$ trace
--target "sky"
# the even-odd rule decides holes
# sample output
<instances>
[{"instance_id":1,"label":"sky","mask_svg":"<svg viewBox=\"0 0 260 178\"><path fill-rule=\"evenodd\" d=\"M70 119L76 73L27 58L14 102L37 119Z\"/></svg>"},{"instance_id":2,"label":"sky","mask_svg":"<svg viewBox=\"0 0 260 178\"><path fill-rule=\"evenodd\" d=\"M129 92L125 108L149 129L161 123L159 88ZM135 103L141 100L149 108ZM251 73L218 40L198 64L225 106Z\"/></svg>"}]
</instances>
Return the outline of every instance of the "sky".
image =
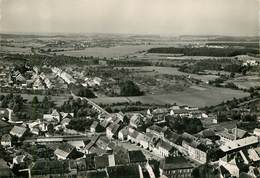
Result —
<instances>
[{"instance_id":1,"label":"sky","mask_svg":"<svg viewBox=\"0 0 260 178\"><path fill-rule=\"evenodd\" d=\"M252 36L259 35L259 0L0 0L0 32L9 33L15 33L17 32L28 33L32 32L37 33L119 33L142 34L179 35L221 35L244 36Z\"/></svg>"}]
</instances>

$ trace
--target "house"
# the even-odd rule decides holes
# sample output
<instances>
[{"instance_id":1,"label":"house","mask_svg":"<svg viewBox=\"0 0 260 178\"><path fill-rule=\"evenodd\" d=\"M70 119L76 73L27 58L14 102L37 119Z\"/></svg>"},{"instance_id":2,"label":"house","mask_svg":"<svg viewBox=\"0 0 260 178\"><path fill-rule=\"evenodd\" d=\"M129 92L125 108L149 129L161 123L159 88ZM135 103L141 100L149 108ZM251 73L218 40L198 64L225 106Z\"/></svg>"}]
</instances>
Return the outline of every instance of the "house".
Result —
<instances>
[{"instance_id":1,"label":"house","mask_svg":"<svg viewBox=\"0 0 260 178\"><path fill-rule=\"evenodd\" d=\"M106 119L104 120L99 124L104 128L107 128L109 126L110 122L108 119Z\"/></svg>"},{"instance_id":2,"label":"house","mask_svg":"<svg viewBox=\"0 0 260 178\"><path fill-rule=\"evenodd\" d=\"M162 137L160 138L164 137L164 133L166 129L164 128L162 128L157 125L153 125L149 127L146 129L147 134L148 133L151 133L158 136L158 137Z\"/></svg>"},{"instance_id":3,"label":"house","mask_svg":"<svg viewBox=\"0 0 260 178\"><path fill-rule=\"evenodd\" d=\"M139 140L137 138L140 133L137 131L131 128L129 128L129 133L127 137L127 141L128 140L132 143L139 143Z\"/></svg>"},{"instance_id":4,"label":"house","mask_svg":"<svg viewBox=\"0 0 260 178\"><path fill-rule=\"evenodd\" d=\"M163 140L160 139L157 143L154 149L153 150L154 153L159 156L163 158L166 157L174 156L178 156L179 155L179 151L171 145Z\"/></svg>"},{"instance_id":5,"label":"house","mask_svg":"<svg viewBox=\"0 0 260 178\"><path fill-rule=\"evenodd\" d=\"M96 156L94 157L95 167L97 169L101 169L105 168L109 166L109 155L105 154L100 156Z\"/></svg>"},{"instance_id":6,"label":"house","mask_svg":"<svg viewBox=\"0 0 260 178\"><path fill-rule=\"evenodd\" d=\"M66 160L38 160L30 167L31 177L34 178L39 177L43 178L46 177L59 176L64 175L62 176L69 174L70 172L69 162Z\"/></svg>"},{"instance_id":7,"label":"house","mask_svg":"<svg viewBox=\"0 0 260 178\"><path fill-rule=\"evenodd\" d=\"M61 121L61 116L59 112L55 109L53 109L51 114L45 114L43 115L43 119L49 122L53 122L58 123Z\"/></svg>"},{"instance_id":8,"label":"house","mask_svg":"<svg viewBox=\"0 0 260 178\"><path fill-rule=\"evenodd\" d=\"M17 155L19 156L15 156L13 159L13 164L20 165L20 164L24 163L26 156L27 155Z\"/></svg>"},{"instance_id":9,"label":"house","mask_svg":"<svg viewBox=\"0 0 260 178\"><path fill-rule=\"evenodd\" d=\"M223 166L232 176L239 177L239 176L241 172L242 171L240 171L243 166L243 163L241 162L241 158L235 156L230 158L226 155L226 156L220 159L219 162L219 166Z\"/></svg>"},{"instance_id":10,"label":"house","mask_svg":"<svg viewBox=\"0 0 260 178\"><path fill-rule=\"evenodd\" d=\"M132 151L128 151L129 159L130 164L137 163L141 164L142 163L146 163L147 161L146 157L145 156L141 150L130 150Z\"/></svg>"},{"instance_id":11,"label":"house","mask_svg":"<svg viewBox=\"0 0 260 178\"><path fill-rule=\"evenodd\" d=\"M0 119L5 120L12 121L12 117L14 116L13 110L8 108L6 109L1 109L0 112Z\"/></svg>"},{"instance_id":12,"label":"house","mask_svg":"<svg viewBox=\"0 0 260 178\"><path fill-rule=\"evenodd\" d=\"M115 146L113 149L114 158L115 162L115 165L125 165L130 163L128 151L126 148L119 146Z\"/></svg>"},{"instance_id":13,"label":"house","mask_svg":"<svg viewBox=\"0 0 260 178\"><path fill-rule=\"evenodd\" d=\"M118 134L119 128L120 130L120 125L119 124L115 124L113 123L109 125L106 129L106 136L110 139L114 138L113 137L113 136L117 136Z\"/></svg>"},{"instance_id":14,"label":"house","mask_svg":"<svg viewBox=\"0 0 260 178\"><path fill-rule=\"evenodd\" d=\"M142 134L144 133L139 133L137 136L136 140L138 140L138 144L140 144L140 146L146 149L148 149L150 145L151 140L152 142L152 137L150 135Z\"/></svg>"},{"instance_id":15,"label":"house","mask_svg":"<svg viewBox=\"0 0 260 178\"><path fill-rule=\"evenodd\" d=\"M201 163L202 164L206 163L207 161L207 154L206 149L207 151L206 147L204 147L201 145L197 145L192 142L188 142L184 141L182 143L183 148L185 148L188 154L189 158L190 158Z\"/></svg>"},{"instance_id":16,"label":"house","mask_svg":"<svg viewBox=\"0 0 260 178\"><path fill-rule=\"evenodd\" d=\"M259 128L255 128L253 132L253 134L259 137L260 137L260 129Z\"/></svg>"},{"instance_id":17,"label":"house","mask_svg":"<svg viewBox=\"0 0 260 178\"><path fill-rule=\"evenodd\" d=\"M239 139L245 138L247 135L248 137L248 135L247 131L241 129L234 127L236 128L230 129L226 129L226 128L222 131L217 133L218 136L220 136L220 141L225 142L233 141Z\"/></svg>"},{"instance_id":18,"label":"house","mask_svg":"<svg viewBox=\"0 0 260 178\"><path fill-rule=\"evenodd\" d=\"M181 139L181 136L175 132L174 132L170 130L166 130L164 133L164 136L163 140L176 147L178 147L177 144L178 146Z\"/></svg>"},{"instance_id":19,"label":"house","mask_svg":"<svg viewBox=\"0 0 260 178\"><path fill-rule=\"evenodd\" d=\"M96 145L100 148L104 150L109 150L108 146L109 146L110 141L108 137L104 136L100 136L96 142Z\"/></svg>"},{"instance_id":20,"label":"house","mask_svg":"<svg viewBox=\"0 0 260 178\"><path fill-rule=\"evenodd\" d=\"M63 119L60 123L60 125L64 128L66 128L67 124L68 126L69 124L71 120L71 119L66 117L66 118Z\"/></svg>"},{"instance_id":21,"label":"house","mask_svg":"<svg viewBox=\"0 0 260 178\"><path fill-rule=\"evenodd\" d=\"M96 132L100 132L104 130L103 127L98 123L100 122L95 121L91 124L90 128L90 132L95 133Z\"/></svg>"},{"instance_id":22,"label":"house","mask_svg":"<svg viewBox=\"0 0 260 178\"><path fill-rule=\"evenodd\" d=\"M81 151L84 150L85 146L86 146L84 141L82 140L75 140L71 141L66 142L71 145L77 149L77 151Z\"/></svg>"},{"instance_id":23,"label":"house","mask_svg":"<svg viewBox=\"0 0 260 178\"><path fill-rule=\"evenodd\" d=\"M98 77L94 77L93 79L93 83L98 86L102 85L101 84L102 79Z\"/></svg>"},{"instance_id":24,"label":"house","mask_svg":"<svg viewBox=\"0 0 260 178\"><path fill-rule=\"evenodd\" d=\"M35 135L39 135L39 131L40 132L38 128L32 128L31 133Z\"/></svg>"},{"instance_id":25,"label":"house","mask_svg":"<svg viewBox=\"0 0 260 178\"><path fill-rule=\"evenodd\" d=\"M172 177L172 178L176 177L192 178L192 174L193 166L183 157L179 156L177 157L167 157L161 160L160 163L159 170L160 168L160 173L161 177L163 175L167 177Z\"/></svg>"},{"instance_id":26,"label":"house","mask_svg":"<svg viewBox=\"0 0 260 178\"><path fill-rule=\"evenodd\" d=\"M76 152L76 147L72 146L73 145L66 143L64 143L58 147L54 152L54 153L57 157L59 159L64 160L68 158L72 158L76 155L77 151Z\"/></svg>"},{"instance_id":27,"label":"house","mask_svg":"<svg viewBox=\"0 0 260 178\"><path fill-rule=\"evenodd\" d=\"M129 131L129 127L125 126L127 127L122 128L124 129L119 130L118 135L118 139L122 141L127 140L127 138Z\"/></svg>"},{"instance_id":28,"label":"house","mask_svg":"<svg viewBox=\"0 0 260 178\"><path fill-rule=\"evenodd\" d=\"M108 167L106 168L107 172L109 178L121 178L125 177L130 178L143 178L143 173L141 168L140 165L136 164L132 164L134 165L123 165Z\"/></svg>"},{"instance_id":29,"label":"house","mask_svg":"<svg viewBox=\"0 0 260 178\"><path fill-rule=\"evenodd\" d=\"M36 90L44 90L45 88L41 78L37 78L34 82L33 85L33 89Z\"/></svg>"},{"instance_id":30,"label":"house","mask_svg":"<svg viewBox=\"0 0 260 178\"><path fill-rule=\"evenodd\" d=\"M66 118L72 119L74 117L74 113L70 113L60 112L61 120L65 119Z\"/></svg>"},{"instance_id":31,"label":"house","mask_svg":"<svg viewBox=\"0 0 260 178\"><path fill-rule=\"evenodd\" d=\"M152 111L152 121L155 122L161 122L165 120L165 117L168 113L168 109L166 108L158 108Z\"/></svg>"},{"instance_id":32,"label":"house","mask_svg":"<svg viewBox=\"0 0 260 178\"><path fill-rule=\"evenodd\" d=\"M11 147L12 143L11 145L12 137L8 134L4 134L1 138L1 145L4 147Z\"/></svg>"},{"instance_id":33,"label":"house","mask_svg":"<svg viewBox=\"0 0 260 178\"><path fill-rule=\"evenodd\" d=\"M222 165L220 166L219 167L220 178L230 178L231 176L230 172L224 167Z\"/></svg>"},{"instance_id":34,"label":"house","mask_svg":"<svg viewBox=\"0 0 260 178\"><path fill-rule=\"evenodd\" d=\"M10 132L11 135L13 136L17 136L19 138L23 137L25 134L27 130L25 127L18 126L14 126Z\"/></svg>"},{"instance_id":35,"label":"house","mask_svg":"<svg viewBox=\"0 0 260 178\"><path fill-rule=\"evenodd\" d=\"M258 143L259 143L258 138L259 137L254 136L251 136L247 137L240 139L229 142L227 142L220 146L220 150L224 153L227 154L239 151L243 149L255 147L257 147Z\"/></svg>"},{"instance_id":36,"label":"house","mask_svg":"<svg viewBox=\"0 0 260 178\"><path fill-rule=\"evenodd\" d=\"M130 124L129 122L130 126L131 126L135 128L139 128L139 127L143 126L144 122L144 116L143 115L139 113L135 113L130 119Z\"/></svg>"}]
</instances>

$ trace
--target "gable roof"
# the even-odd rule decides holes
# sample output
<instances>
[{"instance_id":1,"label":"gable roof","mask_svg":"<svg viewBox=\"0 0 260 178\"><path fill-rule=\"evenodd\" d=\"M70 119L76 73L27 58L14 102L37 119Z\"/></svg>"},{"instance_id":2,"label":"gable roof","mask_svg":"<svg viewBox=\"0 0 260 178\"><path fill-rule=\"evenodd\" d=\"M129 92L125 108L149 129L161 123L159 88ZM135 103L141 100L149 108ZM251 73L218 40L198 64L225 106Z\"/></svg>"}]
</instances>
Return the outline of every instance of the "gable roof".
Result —
<instances>
[{"instance_id":1,"label":"gable roof","mask_svg":"<svg viewBox=\"0 0 260 178\"><path fill-rule=\"evenodd\" d=\"M53 161L45 160L37 160L32 166L31 170L31 174L34 175L42 175L55 174L59 174L68 173L69 171L69 163L68 161L64 161L52 160Z\"/></svg>"},{"instance_id":2,"label":"gable roof","mask_svg":"<svg viewBox=\"0 0 260 178\"><path fill-rule=\"evenodd\" d=\"M109 125L107 129L110 129L113 134L114 134L119 130L120 126L119 124L113 123Z\"/></svg>"},{"instance_id":3,"label":"gable roof","mask_svg":"<svg viewBox=\"0 0 260 178\"><path fill-rule=\"evenodd\" d=\"M11 135L20 135L21 136L25 134L23 133L25 133L27 129L25 127L15 126L14 126L10 132Z\"/></svg>"},{"instance_id":4,"label":"gable roof","mask_svg":"<svg viewBox=\"0 0 260 178\"><path fill-rule=\"evenodd\" d=\"M103 149L107 149L108 145L109 145L110 141L106 136L103 136L99 137L100 138L96 141L96 145L99 147Z\"/></svg>"},{"instance_id":5,"label":"gable roof","mask_svg":"<svg viewBox=\"0 0 260 178\"><path fill-rule=\"evenodd\" d=\"M169 170L186 169L192 169L193 167L184 157L180 156L178 157L167 157L162 160L161 160L160 164L160 168L162 168L164 170Z\"/></svg>"},{"instance_id":6,"label":"gable roof","mask_svg":"<svg viewBox=\"0 0 260 178\"><path fill-rule=\"evenodd\" d=\"M57 155L65 158L69 156L69 155L75 148L75 147L67 143L65 143L61 144L54 152L56 156Z\"/></svg>"},{"instance_id":7,"label":"gable roof","mask_svg":"<svg viewBox=\"0 0 260 178\"><path fill-rule=\"evenodd\" d=\"M96 169L104 168L109 166L109 159L107 154L105 154L101 156L95 156L94 161L95 159L95 165Z\"/></svg>"},{"instance_id":8,"label":"gable roof","mask_svg":"<svg viewBox=\"0 0 260 178\"><path fill-rule=\"evenodd\" d=\"M252 136L244 138L236 140L235 140L228 142L227 141L224 145L220 146L220 149L225 152L231 151L237 149L243 148L243 147L258 143L258 137Z\"/></svg>"},{"instance_id":9,"label":"gable roof","mask_svg":"<svg viewBox=\"0 0 260 178\"><path fill-rule=\"evenodd\" d=\"M174 147L168 143L163 140L160 139L156 146L156 148L162 147L161 148L166 150L168 151L172 151L170 150L174 149Z\"/></svg>"},{"instance_id":10,"label":"gable roof","mask_svg":"<svg viewBox=\"0 0 260 178\"><path fill-rule=\"evenodd\" d=\"M96 128L97 127L99 123L97 121L93 121L93 122L90 127L91 128Z\"/></svg>"},{"instance_id":11,"label":"gable roof","mask_svg":"<svg viewBox=\"0 0 260 178\"><path fill-rule=\"evenodd\" d=\"M147 160L145 156L141 150L131 150L133 151L128 151L130 163L137 163L146 162Z\"/></svg>"},{"instance_id":12,"label":"gable roof","mask_svg":"<svg viewBox=\"0 0 260 178\"><path fill-rule=\"evenodd\" d=\"M139 166L140 165L135 164L133 165L124 165L109 167L107 167L107 171L109 178L138 178L140 177Z\"/></svg>"},{"instance_id":13,"label":"gable roof","mask_svg":"<svg viewBox=\"0 0 260 178\"><path fill-rule=\"evenodd\" d=\"M12 138L9 134L4 134L1 138L1 142L10 142Z\"/></svg>"}]
</instances>

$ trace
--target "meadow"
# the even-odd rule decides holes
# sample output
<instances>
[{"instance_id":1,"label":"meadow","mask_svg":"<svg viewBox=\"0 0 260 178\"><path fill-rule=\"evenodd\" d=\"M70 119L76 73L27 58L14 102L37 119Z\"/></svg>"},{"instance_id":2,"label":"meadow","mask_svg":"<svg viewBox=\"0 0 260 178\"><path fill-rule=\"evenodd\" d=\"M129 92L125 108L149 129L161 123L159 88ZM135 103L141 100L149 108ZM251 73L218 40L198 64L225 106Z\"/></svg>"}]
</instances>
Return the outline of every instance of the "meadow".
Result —
<instances>
[{"instance_id":1,"label":"meadow","mask_svg":"<svg viewBox=\"0 0 260 178\"><path fill-rule=\"evenodd\" d=\"M203 90L200 88L198 89L193 87L189 87L191 88L188 88L184 91L173 91L170 93L161 94L157 95L149 95L134 97L102 97L93 99L94 102L99 103L107 104L127 102L137 102L139 101L146 104L157 104L161 105L166 104L172 104L176 103L182 105L186 105L198 107L202 107L216 105L224 101L233 99L234 97L237 98L248 96L249 94L238 90L234 90L225 88L207 87L206 86Z\"/></svg>"},{"instance_id":2,"label":"meadow","mask_svg":"<svg viewBox=\"0 0 260 178\"><path fill-rule=\"evenodd\" d=\"M148 45L137 45L133 46L127 45L125 46L118 46L106 48L105 47L101 47L87 48L83 50L79 50L67 51L58 52L55 54L59 55L63 54L69 56L73 56L77 57L84 56L105 57L110 58L123 56L130 55L136 53L137 53L140 51L148 50L150 48L154 46Z\"/></svg>"}]
</instances>

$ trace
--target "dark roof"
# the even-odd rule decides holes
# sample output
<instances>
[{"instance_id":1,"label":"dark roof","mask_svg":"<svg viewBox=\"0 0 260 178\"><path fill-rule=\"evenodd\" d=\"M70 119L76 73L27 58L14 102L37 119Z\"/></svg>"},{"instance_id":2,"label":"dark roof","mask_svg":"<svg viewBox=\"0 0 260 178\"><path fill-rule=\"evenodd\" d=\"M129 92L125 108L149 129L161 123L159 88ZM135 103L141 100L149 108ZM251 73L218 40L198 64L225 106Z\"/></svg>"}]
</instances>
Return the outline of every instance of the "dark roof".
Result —
<instances>
[{"instance_id":1,"label":"dark roof","mask_svg":"<svg viewBox=\"0 0 260 178\"><path fill-rule=\"evenodd\" d=\"M224 167L221 165L219 168L220 173L224 178L229 177L231 176L230 172Z\"/></svg>"},{"instance_id":2,"label":"dark roof","mask_svg":"<svg viewBox=\"0 0 260 178\"><path fill-rule=\"evenodd\" d=\"M180 139L180 135L172 131L168 130L165 132L165 138L171 142L173 143L177 143Z\"/></svg>"},{"instance_id":3,"label":"dark roof","mask_svg":"<svg viewBox=\"0 0 260 178\"><path fill-rule=\"evenodd\" d=\"M254 177L244 172L242 172L239 176L239 178L252 178Z\"/></svg>"},{"instance_id":4,"label":"dark roof","mask_svg":"<svg viewBox=\"0 0 260 178\"><path fill-rule=\"evenodd\" d=\"M184 169L190 169L194 167L183 157L179 156L180 157L167 157L160 162L160 168L162 168L163 170L167 170Z\"/></svg>"},{"instance_id":5,"label":"dark roof","mask_svg":"<svg viewBox=\"0 0 260 178\"><path fill-rule=\"evenodd\" d=\"M118 146L113 149L114 153L115 164L118 165L124 164L128 164L130 162L129 157L128 151L125 148Z\"/></svg>"},{"instance_id":6,"label":"dark roof","mask_svg":"<svg viewBox=\"0 0 260 178\"><path fill-rule=\"evenodd\" d=\"M158 133L159 133L163 132L163 128L160 127L156 125L153 125L149 127L149 129Z\"/></svg>"},{"instance_id":7,"label":"dark roof","mask_svg":"<svg viewBox=\"0 0 260 178\"><path fill-rule=\"evenodd\" d=\"M107 172L109 176L109 178L138 178L140 177L139 168L137 164L133 165L125 165L110 167L107 168Z\"/></svg>"},{"instance_id":8,"label":"dark roof","mask_svg":"<svg viewBox=\"0 0 260 178\"><path fill-rule=\"evenodd\" d=\"M94 170L92 171L88 171L86 177L89 178L106 178L107 176L106 171L105 170L101 170L99 171Z\"/></svg>"},{"instance_id":9,"label":"dark roof","mask_svg":"<svg viewBox=\"0 0 260 178\"><path fill-rule=\"evenodd\" d=\"M84 158L82 159L74 160L70 160L70 168L73 169L73 168L78 170L79 171L87 171L88 169L86 162L86 159Z\"/></svg>"},{"instance_id":10,"label":"dark roof","mask_svg":"<svg viewBox=\"0 0 260 178\"><path fill-rule=\"evenodd\" d=\"M174 147L168 143L162 140L159 140L159 141L156 146L157 148L160 147L168 151L172 151L170 150L174 149Z\"/></svg>"},{"instance_id":11,"label":"dark roof","mask_svg":"<svg viewBox=\"0 0 260 178\"><path fill-rule=\"evenodd\" d=\"M95 165L96 169L105 168L109 166L109 162L108 155L106 154L101 156L97 156L93 159L95 160Z\"/></svg>"},{"instance_id":12,"label":"dark roof","mask_svg":"<svg viewBox=\"0 0 260 178\"><path fill-rule=\"evenodd\" d=\"M70 153L75 147L70 144L66 143L64 143L62 144L57 148L65 152Z\"/></svg>"},{"instance_id":13,"label":"dark roof","mask_svg":"<svg viewBox=\"0 0 260 178\"><path fill-rule=\"evenodd\" d=\"M130 163L139 163L146 162L147 160L145 156L141 150L133 150L128 152L129 156Z\"/></svg>"},{"instance_id":14,"label":"dark roof","mask_svg":"<svg viewBox=\"0 0 260 178\"><path fill-rule=\"evenodd\" d=\"M95 168L94 157L97 155L94 153L92 154L87 154L85 159L86 163L86 166L88 170L96 169Z\"/></svg>"},{"instance_id":15,"label":"dark roof","mask_svg":"<svg viewBox=\"0 0 260 178\"><path fill-rule=\"evenodd\" d=\"M43 160L39 160L35 162L31 169L31 174L34 175L38 175L55 174L59 174L68 173L69 171L69 162L67 161L55 160L51 161Z\"/></svg>"}]
</instances>

